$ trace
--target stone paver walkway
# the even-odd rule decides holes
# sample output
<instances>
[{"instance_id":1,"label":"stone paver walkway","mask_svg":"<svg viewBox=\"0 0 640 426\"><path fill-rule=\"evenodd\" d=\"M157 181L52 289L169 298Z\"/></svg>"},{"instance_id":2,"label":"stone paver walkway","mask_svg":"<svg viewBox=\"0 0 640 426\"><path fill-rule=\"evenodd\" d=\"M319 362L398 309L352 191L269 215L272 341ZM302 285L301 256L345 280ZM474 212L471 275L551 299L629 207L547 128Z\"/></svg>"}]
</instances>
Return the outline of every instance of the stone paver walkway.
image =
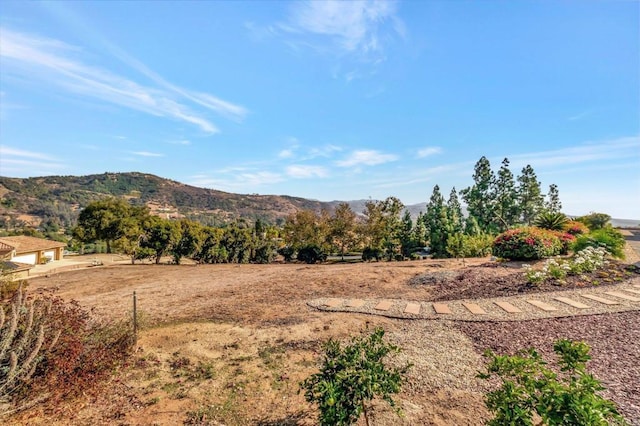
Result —
<instances>
[{"instance_id":1,"label":"stone paver walkway","mask_svg":"<svg viewBox=\"0 0 640 426\"><path fill-rule=\"evenodd\" d=\"M397 299L376 299L354 298L349 299L333 298L317 299L307 302L310 306L325 311L363 313L397 318L416 319L445 319L475 321L503 321L581 315L640 310L640 278L629 282L613 286L591 287L587 289L580 289L497 298L432 302L409 301Z\"/></svg>"}]
</instances>

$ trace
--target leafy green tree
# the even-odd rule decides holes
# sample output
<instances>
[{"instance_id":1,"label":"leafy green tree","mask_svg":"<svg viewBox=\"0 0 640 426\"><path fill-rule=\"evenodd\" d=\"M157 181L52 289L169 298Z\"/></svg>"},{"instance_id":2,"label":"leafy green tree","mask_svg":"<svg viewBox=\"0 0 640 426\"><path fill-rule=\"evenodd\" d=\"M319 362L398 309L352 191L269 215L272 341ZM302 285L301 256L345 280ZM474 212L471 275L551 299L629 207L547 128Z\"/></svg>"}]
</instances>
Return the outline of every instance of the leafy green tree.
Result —
<instances>
[{"instance_id":1,"label":"leafy green tree","mask_svg":"<svg viewBox=\"0 0 640 426\"><path fill-rule=\"evenodd\" d=\"M342 346L339 341L329 340L323 346L324 352L320 371L301 382L301 389L305 391L305 397L308 402L319 404L319 425L341 426L354 424L364 412L366 424L369 425L367 410L367 403L378 396L390 404L399 413L392 395L400 391L403 379L410 366L390 367L385 364L385 358L390 354L400 352L399 348L383 341L384 330L378 327L371 335L352 338L349 345Z\"/></svg>"},{"instance_id":2,"label":"leafy green tree","mask_svg":"<svg viewBox=\"0 0 640 426\"><path fill-rule=\"evenodd\" d=\"M153 257L156 264L159 264L162 257L167 253L171 253L175 245L179 243L181 235L180 229L175 222L155 216L153 216L149 223L141 244L144 247L153 251Z\"/></svg>"},{"instance_id":3,"label":"leafy green tree","mask_svg":"<svg viewBox=\"0 0 640 426\"><path fill-rule=\"evenodd\" d=\"M176 243L171 248L171 253L176 264L180 264L183 257L191 257L199 251L204 236L202 226L198 223L187 219L183 219L177 225L180 235Z\"/></svg>"},{"instance_id":4,"label":"leafy green tree","mask_svg":"<svg viewBox=\"0 0 640 426\"><path fill-rule=\"evenodd\" d=\"M427 234L426 217L421 211L416 219L415 227L414 225L412 238L415 243L415 247L425 247L427 240Z\"/></svg>"},{"instance_id":5,"label":"leafy green tree","mask_svg":"<svg viewBox=\"0 0 640 426\"><path fill-rule=\"evenodd\" d=\"M453 234L452 229L447 212L447 208L444 202L444 199L440 192L439 186L435 185L429 202L427 206L426 218L430 249L434 257L448 257L448 253L446 249L448 236Z\"/></svg>"},{"instance_id":6,"label":"leafy green tree","mask_svg":"<svg viewBox=\"0 0 640 426\"><path fill-rule=\"evenodd\" d=\"M382 202L382 207L385 229L383 241L383 246L388 260L392 259L401 252L401 246L400 235L402 227L401 220L401 214L404 209L403 203L397 197L389 197Z\"/></svg>"},{"instance_id":7,"label":"leafy green tree","mask_svg":"<svg viewBox=\"0 0 640 426\"><path fill-rule=\"evenodd\" d=\"M152 254L142 244L145 238L146 232L152 222L154 217L149 214L148 208L137 206L130 206L128 216L121 218L119 226L122 231L120 238L113 242L113 248L118 252L126 255L131 258L131 263L134 264L135 260L148 257Z\"/></svg>"},{"instance_id":8,"label":"leafy green tree","mask_svg":"<svg viewBox=\"0 0 640 426\"><path fill-rule=\"evenodd\" d=\"M225 228L220 244L227 253L227 257L226 261L230 263L247 263L251 260L253 247L252 230L239 223L236 223Z\"/></svg>"},{"instance_id":9,"label":"leafy green tree","mask_svg":"<svg viewBox=\"0 0 640 426\"><path fill-rule=\"evenodd\" d=\"M545 209L553 213L558 213L561 211L562 207L561 201L560 201L558 188L556 184L551 184L549 187L549 191L547 194L547 199L545 205Z\"/></svg>"},{"instance_id":10,"label":"leafy green tree","mask_svg":"<svg viewBox=\"0 0 640 426\"><path fill-rule=\"evenodd\" d=\"M534 170L529 164L523 168L521 174L517 177L518 183L517 193L518 195L518 204L521 214L522 222L527 225L531 225L540 212L543 210L544 204L544 199L541 191L541 187Z\"/></svg>"},{"instance_id":11,"label":"leafy green tree","mask_svg":"<svg viewBox=\"0 0 640 426\"><path fill-rule=\"evenodd\" d=\"M290 215L286 220L283 231L283 237L286 245L290 246L296 250L302 247L312 245L323 247L326 245L327 238L329 231L326 214L322 215L318 215L314 211L308 210L301 210Z\"/></svg>"},{"instance_id":12,"label":"leafy green tree","mask_svg":"<svg viewBox=\"0 0 640 426\"><path fill-rule=\"evenodd\" d=\"M389 197L383 201L369 201L365 204L364 219L361 225L361 234L363 238L365 247L376 252L384 252L386 259L392 259L395 255L400 253L401 245L400 241L401 225L401 214L405 206L396 197Z\"/></svg>"},{"instance_id":13,"label":"leafy green tree","mask_svg":"<svg viewBox=\"0 0 640 426\"><path fill-rule=\"evenodd\" d=\"M91 202L80 212L77 225L73 231L73 235L76 240L86 243L101 241L106 242L107 253L112 253L112 243L124 236L126 223L123 219L127 218L130 214L131 206L128 202L122 199L114 198L107 198L107 199Z\"/></svg>"},{"instance_id":14,"label":"leafy green tree","mask_svg":"<svg viewBox=\"0 0 640 426\"><path fill-rule=\"evenodd\" d=\"M414 225L409 211L405 210L401 223L399 236L401 248L401 252L404 257L410 256L412 250L419 246L414 238Z\"/></svg>"},{"instance_id":15,"label":"leafy green tree","mask_svg":"<svg viewBox=\"0 0 640 426\"><path fill-rule=\"evenodd\" d=\"M492 196L492 192L495 180L495 176L491 168L489 160L483 156L476 164L474 168L474 176L473 174L474 184L470 187L466 188L461 191L461 195L467 206L468 214L475 217L482 232L490 232L494 218L494 199Z\"/></svg>"},{"instance_id":16,"label":"leafy green tree","mask_svg":"<svg viewBox=\"0 0 640 426\"><path fill-rule=\"evenodd\" d=\"M487 408L496 416L487 424L491 426L514 425L534 425L534 414L541 419L543 425L590 425L594 426L623 425L628 424L617 410L616 405L597 393L605 389L599 381L586 371L586 363L590 358L588 345L583 342L572 342L563 338L555 342L554 347L562 374L559 374L547 367L545 362L535 349L530 349L513 356L496 355L491 351L484 352L489 361L486 372L478 375L482 378L489 379L495 376L502 382L502 387L487 394L486 399Z\"/></svg>"},{"instance_id":17,"label":"leafy green tree","mask_svg":"<svg viewBox=\"0 0 640 426\"><path fill-rule=\"evenodd\" d=\"M517 192L514 177L509 168L509 161L506 157L502 162L501 168L498 172L497 178L494 184L491 196L495 200L494 221L495 231L502 232L516 225L519 221L520 217L520 213L517 201Z\"/></svg>"},{"instance_id":18,"label":"leafy green tree","mask_svg":"<svg viewBox=\"0 0 640 426\"><path fill-rule=\"evenodd\" d=\"M218 263L227 263L228 255L226 248L222 245L222 241L224 230L220 228L206 227L203 230L202 242L198 251L194 255L195 260L201 263L215 264Z\"/></svg>"},{"instance_id":19,"label":"leafy green tree","mask_svg":"<svg viewBox=\"0 0 640 426\"><path fill-rule=\"evenodd\" d=\"M328 223L329 231L329 237L332 247L337 248L343 260L344 260L344 254L354 248L358 242L356 215L347 203L340 203L336 208Z\"/></svg>"}]
</instances>

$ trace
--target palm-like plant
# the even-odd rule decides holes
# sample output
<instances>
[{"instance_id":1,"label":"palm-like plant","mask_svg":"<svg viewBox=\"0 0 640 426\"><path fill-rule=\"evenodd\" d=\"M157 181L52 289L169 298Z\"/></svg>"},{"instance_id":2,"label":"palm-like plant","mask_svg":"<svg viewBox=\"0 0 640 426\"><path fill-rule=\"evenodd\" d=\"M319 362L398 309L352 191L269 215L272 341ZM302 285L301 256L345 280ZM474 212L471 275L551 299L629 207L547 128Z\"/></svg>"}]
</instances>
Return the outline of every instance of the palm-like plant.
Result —
<instances>
[{"instance_id":1,"label":"palm-like plant","mask_svg":"<svg viewBox=\"0 0 640 426\"><path fill-rule=\"evenodd\" d=\"M551 230L562 231L564 226L569 220L563 213L557 212L544 211L538 215L535 220L534 225L540 228Z\"/></svg>"}]
</instances>

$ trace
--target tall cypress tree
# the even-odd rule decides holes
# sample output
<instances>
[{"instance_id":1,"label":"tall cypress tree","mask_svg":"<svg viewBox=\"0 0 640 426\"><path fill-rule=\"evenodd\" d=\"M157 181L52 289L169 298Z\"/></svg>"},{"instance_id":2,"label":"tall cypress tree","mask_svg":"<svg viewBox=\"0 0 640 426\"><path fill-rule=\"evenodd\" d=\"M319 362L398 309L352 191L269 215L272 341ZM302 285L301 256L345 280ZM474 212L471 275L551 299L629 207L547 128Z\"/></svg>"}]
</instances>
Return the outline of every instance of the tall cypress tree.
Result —
<instances>
[{"instance_id":1,"label":"tall cypress tree","mask_svg":"<svg viewBox=\"0 0 640 426\"><path fill-rule=\"evenodd\" d=\"M435 185L430 200L427 206L427 211L426 216L430 248L434 257L447 257L448 254L446 250L447 239L451 232L447 212L447 208L445 204L444 199L440 192L439 186Z\"/></svg>"},{"instance_id":2,"label":"tall cypress tree","mask_svg":"<svg viewBox=\"0 0 640 426\"><path fill-rule=\"evenodd\" d=\"M463 218L462 211L458 196L455 187L453 187L450 193L449 198L447 202L447 212L449 224L453 233L455 234L462 233L464 228L463 223Z\"/></svg>"},{"instance_id":3,"label":"tall cypress tree","mask_svg":"<svg viewBox=\"0 0 640 426\"><path fill-rule=\"evenodd\" d=\"M509 161L507 157L503 161L493 188L492 197L495 201L494 220L494 224L498 231L502 232L517 224L520 217L520 212L518 207L516 186L513 174L509 168Z\"/></svg>"},{"instance_id":4,"label":"tall cypress tree","mask_svg":"<svg viewBox=\"0 0 640 426\"><path fill-rule=\"evenodd\" d=\"M521 216L522 222L528 225L531 225L537 216L544 207L544 198L541 192L541 186L533 169L530 165L528 165L522 169L522 173L517 179L519 184L517 189L518 199L518 205L521 212Z\"/></svg>"},{"instance_id":5,"label":"tall cypress tree","mask_svg":"<svg viewBox=\"0 0 640 426\"><path fill-rule=\"evenodd\" d=\"M480 228L483 232L490 232L494 219L494 208L492 194L491 194L495 180L495 176L491 168L489 160L483 156L476 164L474 168L474 176L473 174L474 184L470 187L466 188L460 192L463 199L467 205L469 215L474 216L476 219Z\"/></svg>"}]
</instances>

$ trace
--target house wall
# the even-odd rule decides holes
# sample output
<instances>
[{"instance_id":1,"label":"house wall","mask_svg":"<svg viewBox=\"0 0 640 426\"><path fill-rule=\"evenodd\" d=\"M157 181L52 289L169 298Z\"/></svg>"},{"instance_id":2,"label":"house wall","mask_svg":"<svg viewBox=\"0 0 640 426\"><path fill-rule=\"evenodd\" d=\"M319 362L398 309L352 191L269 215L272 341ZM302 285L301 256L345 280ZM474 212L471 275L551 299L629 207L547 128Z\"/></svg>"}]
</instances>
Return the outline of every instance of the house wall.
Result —
<instances>
[{"instance_id":1,"label":"house wall","mask_svg":"<svg viewBox=\"0 0 640 426\"><path fill-rule=\"evenodd\" d=\"M12 257L11 260L13 262L29 264L33 264L33 265L37 264L38 258L38 253L33 252L35 253L20 254L22 255Z\"/></svg>"}]
</instances>

